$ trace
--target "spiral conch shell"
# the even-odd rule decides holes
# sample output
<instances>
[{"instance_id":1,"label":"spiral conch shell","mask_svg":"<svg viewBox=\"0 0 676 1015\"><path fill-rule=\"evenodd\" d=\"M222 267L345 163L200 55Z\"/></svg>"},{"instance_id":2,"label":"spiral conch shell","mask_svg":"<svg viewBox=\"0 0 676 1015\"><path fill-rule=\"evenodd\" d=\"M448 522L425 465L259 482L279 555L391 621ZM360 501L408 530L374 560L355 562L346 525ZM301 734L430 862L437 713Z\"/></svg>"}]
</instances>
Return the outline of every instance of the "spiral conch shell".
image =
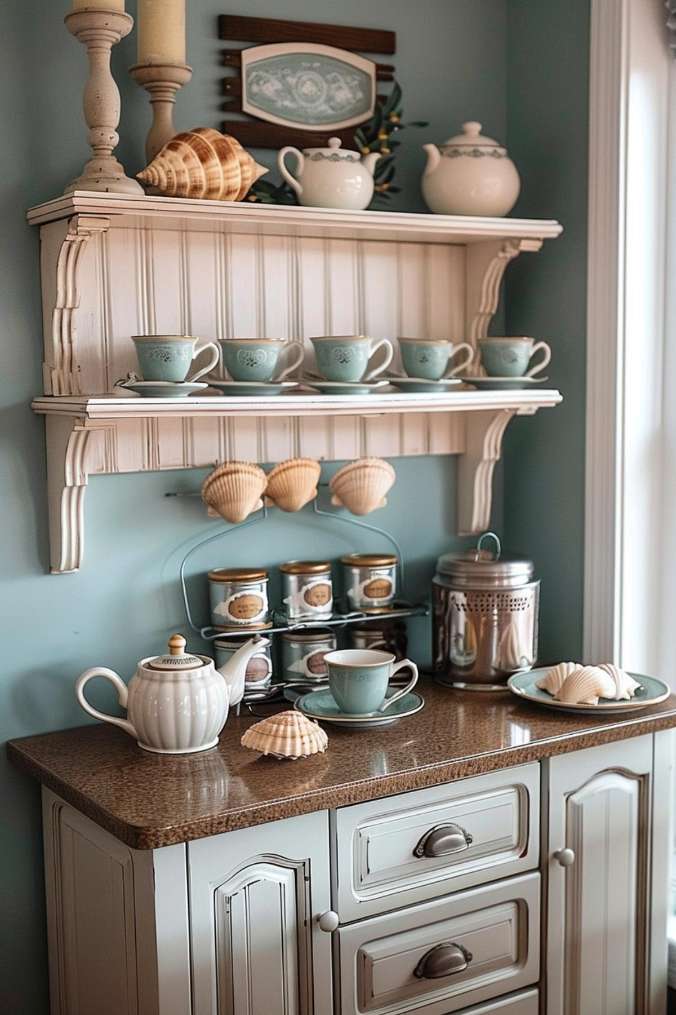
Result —
<instances>
[{"instance_id":1,"label":"spiral conch shell","mask_svg":"<svg viewBox=\"0 0 676 1015\"><path fill-rule=\"evenodd\" d=\"M161 149L149 165L137 175L138 179L164 196L231 201L242 201L257 179L269 170L259 165L234 137L223 134L212 128L195 128L176 135Z\"/></svg>"},{"instance_id":2,"label":"spiral conch shell","mask_svg":"<svg viewBox=\"0 0 676 1015\"><path fill-rule=\"evenodd\" d=\"M266 718L256 723L245 732L241 739L242 746L267 755L294 760L298 758L324 752L328 745L328 735L318 724L299 712L290 710Z\"/></svg>"},{"instance_id":3,"label":"spiral conch shell","mask_svg":"<svg viewBox=\"0 0 676 1015\"><path fill-rule=\"evenodd\" d=\"M562 662L548 670L546 674L536 682L536 686L540 689L544 690L554 696L558 694L567 677L577 670L581 668L581 664L576 662Z\"/></svg>"}]
</instances>

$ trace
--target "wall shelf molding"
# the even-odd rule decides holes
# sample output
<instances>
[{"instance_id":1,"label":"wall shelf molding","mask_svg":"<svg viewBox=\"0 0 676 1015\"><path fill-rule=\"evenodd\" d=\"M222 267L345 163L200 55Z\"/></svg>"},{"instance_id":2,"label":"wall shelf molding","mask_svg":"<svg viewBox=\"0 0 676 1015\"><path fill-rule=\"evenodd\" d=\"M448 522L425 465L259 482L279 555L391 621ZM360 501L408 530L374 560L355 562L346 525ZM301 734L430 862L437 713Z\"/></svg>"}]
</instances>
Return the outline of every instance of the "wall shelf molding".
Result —
<instances>
[{"instance_id":1,"label":"wall shelf molding","mask_svg":"<svg viewBox=\"0 0 676 1015\"><path fill-rule=\"evenodd\" d=\"M32 406L47 418L51 568L55 573L78 570L83 557L84 493L89 475L208 466L230 457L270 463L301 454L323 460L439 454L460 454L458 524L461 533L475 533L490 523L492 477L506 427L512 417L557 404L559 392L538 390L509 393L462 391L439 395L389 394L335 399L309 393L268 399L201 397L187 401L116 398L111 393L117 380L137 368L132 334L193 334L210 340L254 335L302 340L312 366L312 334L443 336L477 345L497 310L504 271L519 254L539 251L544 241L559 236L562 226L553 221L320 209L76 192L31 209L27 219L40 227L44 341L44 393ZM397 351L392 368L401 369Z\"/></svg>"}]
</instances>

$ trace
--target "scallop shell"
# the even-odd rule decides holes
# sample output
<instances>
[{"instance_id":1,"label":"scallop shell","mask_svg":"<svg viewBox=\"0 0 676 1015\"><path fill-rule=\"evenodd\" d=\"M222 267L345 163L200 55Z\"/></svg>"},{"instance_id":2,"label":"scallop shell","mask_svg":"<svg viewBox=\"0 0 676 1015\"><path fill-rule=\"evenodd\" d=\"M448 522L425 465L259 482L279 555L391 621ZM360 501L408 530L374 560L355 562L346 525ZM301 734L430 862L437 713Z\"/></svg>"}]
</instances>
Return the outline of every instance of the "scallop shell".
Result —
<instances>
[{"instance_id":1,"label":"scallop shell","mask_svg":"<svg viewBox=\"0 0 676 1015\"><path fill-rule=\"evenodd\" d=\"M138 179L165 196L232 201L242 201L254 182L269 170L258 164L233 136L223 134L212 128L195 128L174 136L158 153L149 165L137 175Z\"/></svg>"},{"instance_id":2,"label":"scallop shell","mask_svg":"<svg viewBox=\"0 0 676 1015\"><path fill-rule=\"evenodd\" d=\"M329 485L332 495L332 503L337 506L343 506L356 515L365 515L387 504L386 495L395 482L396 476L395 470L387 461L377 458L363 458L342 467L332 478Z\"/></svg>"},{"instance_id":3,"label":"scallop shell","mask_svg":"<svg viewBox=\"0 0 676 1015\"><path fill-rule=\"evenodd\" d=\"M598 704L599 698L614 698L615 684L611 676L606 672L595 666L582 666L567 676L555 697L560 701L569 704Z\"/></svg>"},{"instance_id":4,"label":"scallop shell","mask_svg":"<svg viewBox=\"0 0 676 1015\"><path fill-rule=\"evenodd\" d=\"M256 723L245 732L241 739L242 746L259 752L265 755L271 755L281 758L295 759L324 752L328 744L328 737L325 731L316 723L298 711L290 710L266 718Z\"/></svg>"},{"instance_id":5,"label":"scallop shell","mask_svg":"<svg viewBox=\"0 0 676 1015\"><path fill-rule=\"evenodd\" d=\"M576 670L581 669L583 664L569 661L567 662L562 662L551 668L536 682L536 686L540 689L544 690L554 696L557 695L567 677Z\"/></svg>"},{"instance_id":6,"label":"scallop shell","mask_svg":"<svg viewBox=\"0 0 676 1015\"><path fill-rule=\"evenodd\" d=\"M317 461L307 458L296 458L287 460L275 466L267 476L267 485L265 493L267 499L281 509L288 512L298 511L317 496L317 485L321 472L321 466Z\"/></svg>"},{"instance_id":7,"label":"scallop shell","mask_svg":"<svg viewBox=\"0 0 676 1015\"><path fill-rule=\"evenodd\" d=\"M598 664L598 668L610 675L615 685L615 692L613 696L616 700L629 700L634 696L640 684L631 677L627 672L613 664L609 663Z\"/></svg>"},{"instance_id":8,"label":"scallop shell","mask_svg":"<svg viewBox=\"0 0 676 1015\"><path fill-rule=\"evenodd\" d=\"M235 461L224 463L216 468L204 481L201 493L203 501L213 510L226 520L232 523L243 522L253 511L263 507L262 497L267 481L266 473L256 464Z\"/></svg>"}]
</instances>

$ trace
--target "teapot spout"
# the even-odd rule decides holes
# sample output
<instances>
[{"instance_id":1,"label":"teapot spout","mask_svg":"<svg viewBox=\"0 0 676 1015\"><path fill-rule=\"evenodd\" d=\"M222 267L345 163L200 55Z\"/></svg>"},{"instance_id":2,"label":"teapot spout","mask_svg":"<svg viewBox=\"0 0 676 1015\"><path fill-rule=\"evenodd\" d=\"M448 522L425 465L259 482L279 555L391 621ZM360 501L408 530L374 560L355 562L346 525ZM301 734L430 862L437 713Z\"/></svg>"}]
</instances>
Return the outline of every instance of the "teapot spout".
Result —
<instances>
[{"instance_id":1,"label":"teapot spout","mask_svg":"<svg viewBox=\"0 0 676 1015\"><path fill-rule=\"evenodd\" d=\"M229 707L236 705L243 699L247 665L252 656L270 643L268 638L257 636L243 644L222 667L217 668L219 673L225 680L229 690Z\"/></svg>"},{"instance_id":2,"label":"teapot spout","mask_svg":"<svg viewBox=\"0 0 676 1015\"><path fill-rule=\"evenodd\" d=\"M372 152L362 158L362 164L372 177L374 174L375 166L377 162L381 157L381 152Z\"/></svg>"},{"instance_id":3,"label":"teapot spout","mask_svg":"<svg viewBox=\"0 0 676 1015\"><path fill-rule=\"evenodd\" d=\"M438 166L441 159L441 155L438 147L435 144L429 143L422 146L424 151L427 153L427 163L423 175L428 175L434 171Z\"/></svg>"}]
</instances>

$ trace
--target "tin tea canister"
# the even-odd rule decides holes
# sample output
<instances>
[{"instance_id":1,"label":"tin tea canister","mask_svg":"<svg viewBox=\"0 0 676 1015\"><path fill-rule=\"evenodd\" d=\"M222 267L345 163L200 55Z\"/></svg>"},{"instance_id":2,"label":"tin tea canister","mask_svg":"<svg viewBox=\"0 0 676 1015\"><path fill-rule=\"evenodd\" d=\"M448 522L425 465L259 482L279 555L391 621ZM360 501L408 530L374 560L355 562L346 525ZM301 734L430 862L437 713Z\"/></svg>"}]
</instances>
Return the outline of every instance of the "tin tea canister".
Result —
<instances>
[{"instance_id":1,"label":"tin tea canister","mask_svg":"<svg viewBox=\"0 0 676 1015\"><path fill-rule=\"evenodd\" d=\"M271 682L273 669L272 664L270 644L267 642L252 654L247 663L245 672L244 687L245 691L268 687ZM214 645L217 667L223 667L242 645L241 640L231 641L224 639L215 639Z\"/></svg>"},{"instance_id":2,"label":"tin tea canister","mask_svg":"<svg viewBox=\"0 0 676 1015\"><path fill-rule=\"evenodd\" d=\"M471 690L503 689L510 675L518 671L531 669L537 659L539 594L539 580L533 580L534 566L530 560L502 555L499 538L492 533L485 533L474 551L446 554L439 558L433 582L433 643L435 675L440 682ZM494 553L483 549L483 545L490 537L495 543Z\"/></svg>"},{"instance_id":3,"label":"tin tea canister","mask_svg":"<svg viewBox=\"0 0 676 1015\"><path fill-rule=\"evenodd\" d=\"M236 569L214 569L208 573L211 615L211 623L219 629L232 630L260 629L268 626L268 573L263 569Z\"/></svg>"},{"instance_id":4,"label":"tin tea canister","mask_svg":"<svg viewBox=\"0 0 676 1015\"><path fill-rule=\"evenodd\" d=\"M408 642L406 622L402 620L379 620L352 624L348 628L349 647L354 649L375 650L382 650L392 653L397 660L405 658L407 654Z\"/></svg>"},{"instance_id":5,"label":"tin tea canister","mask_svg":"<svg viewBox=\"0 0 676 1015\"><path fill-rule=\"evenodd\" d=\"M349 611L359 610L368 613L385 612L390 609L396 594L398 558L394 555L382 554L352 554L341 557L343 572L343 586Z\"/></svg>"},{"instance_id":6,"label":"tin tea canister","mask_svg":"<svg viewBox=\"0 0 676 1015\"><path fill-rule=\"evenodd\" d=\"M328 680L328 672L324 659L325 654L337 648L336 634L329 628L315 628L310 630L285 632L281 635L283 680L288 681L311 681L322 682Z\"/></svg>"},{"instance_id":7,"label":"tin tea canister","mask_svg":"<svg viewBox=\"0 0 676 1015\"><path fill-rule=\"evenodd\" d=\"M282 577L282 599L288 620L313 619L329 619L333 611L333 594L330 562L321 561L291 561L280 565L280 570Z\"/></svg>"}]
</instances>

